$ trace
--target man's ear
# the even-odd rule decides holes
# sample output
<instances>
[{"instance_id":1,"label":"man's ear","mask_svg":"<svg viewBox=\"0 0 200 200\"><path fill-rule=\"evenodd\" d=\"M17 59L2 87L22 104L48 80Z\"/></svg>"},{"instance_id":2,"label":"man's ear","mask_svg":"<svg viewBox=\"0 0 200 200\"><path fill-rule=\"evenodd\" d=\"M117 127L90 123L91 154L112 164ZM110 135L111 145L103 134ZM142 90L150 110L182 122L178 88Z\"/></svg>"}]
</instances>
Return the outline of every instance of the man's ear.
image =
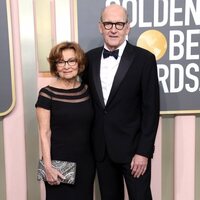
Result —
<instances>
[{"instance_id":1,"label":"man's ear","mask_svg":"<svg viewBox=\"0 0 200 200\"><path fill-rule=\"evenodd\" d=\"M103 30L102 29L102 23L100 21L98 25L99 29L99 31L102 35Z\"/></svg>"},{"instance_id":2,"label":"man's ear","mask_svg":"<svg viewBox=\"0 0 200 200\"><path fill-rule=\"evenodd\" d=\"M126 35L128 35L130 31L130 23L127 23L126 26Z\"/></svg>"}]
</instances>

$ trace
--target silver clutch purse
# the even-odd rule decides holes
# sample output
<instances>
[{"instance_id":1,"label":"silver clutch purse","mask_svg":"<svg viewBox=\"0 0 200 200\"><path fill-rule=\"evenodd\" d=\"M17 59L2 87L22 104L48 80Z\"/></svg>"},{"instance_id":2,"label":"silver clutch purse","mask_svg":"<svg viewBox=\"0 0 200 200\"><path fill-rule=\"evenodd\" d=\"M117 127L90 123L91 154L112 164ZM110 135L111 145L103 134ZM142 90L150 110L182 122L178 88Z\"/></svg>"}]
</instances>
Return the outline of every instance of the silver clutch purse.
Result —
<instances>
[{"instance_id":1,"label":"silver clutch purse","mask_svg":"<svg viewBox=\"0 0 200 200\"><path fill-rule=\"evenodd\" d=\"M66 179L61 180L62 183L73 184L75 183L76 169L76 163L74 162L62 161L56 160L52 160L52 166L60 172L65 178ZM43 160L39 160L38 168L37 173L37 180L39 181L44 180L42 181L46 181L46 175L44 167L44 163Z\"/></svg>"}]
</instances>

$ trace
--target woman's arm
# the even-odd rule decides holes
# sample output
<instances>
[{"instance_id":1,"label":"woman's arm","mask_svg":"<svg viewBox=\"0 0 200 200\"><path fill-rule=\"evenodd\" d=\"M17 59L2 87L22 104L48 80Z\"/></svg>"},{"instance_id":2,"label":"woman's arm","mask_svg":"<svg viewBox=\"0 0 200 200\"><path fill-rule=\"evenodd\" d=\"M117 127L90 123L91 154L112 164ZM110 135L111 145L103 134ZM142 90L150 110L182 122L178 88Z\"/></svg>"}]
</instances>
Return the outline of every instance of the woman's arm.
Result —
<instances>
[{"instance_id":1,"label":"woman's arm","mask_svg":"<svg viewBox=\"0 0 200 200\"><path fill-rule=\"evenodd\" d=\"M50 147L51 149L51 138L50 119L50 110L49 110L39 107L36 108L36 113L38 121L39 128L39 132L41 144L42 155L44 163L45 170L46 172L46 176L48 183L52 185L55 184L60 184L60 179L62 179L64 178L57 170L52 167L51 162Z\"/></svg>"}]
</instances>

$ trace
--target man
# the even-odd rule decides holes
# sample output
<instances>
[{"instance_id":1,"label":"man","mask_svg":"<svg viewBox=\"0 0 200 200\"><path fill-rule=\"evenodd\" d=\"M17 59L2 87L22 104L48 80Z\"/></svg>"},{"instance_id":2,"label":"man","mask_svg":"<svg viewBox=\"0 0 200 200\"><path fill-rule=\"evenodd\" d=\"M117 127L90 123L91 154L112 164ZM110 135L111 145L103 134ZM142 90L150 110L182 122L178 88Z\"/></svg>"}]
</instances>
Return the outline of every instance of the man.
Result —
<instances>
[{"instance_id":1,"label":"man","mask_svg":"<svg viewBox=\"0 0 200 200\"><path fill-rule=\"evenodd\" d=\"M124 200L124 189L123 180L125 180L130 200L152 200L150 187L151 171L151 160L154 150L154 145L159 118L159 89L155 56L146 50L136 47L126 41L126 37L130 31L130 27L126 10L122 7L116 4L112 4L103 10L99 24L99 28L104 40L104 48L100 47L87 52L89 84L94 104L95 114L93 136L93 141L95 157L97 162L97 170L102 200Z\"/></svg>"}]
</instances>

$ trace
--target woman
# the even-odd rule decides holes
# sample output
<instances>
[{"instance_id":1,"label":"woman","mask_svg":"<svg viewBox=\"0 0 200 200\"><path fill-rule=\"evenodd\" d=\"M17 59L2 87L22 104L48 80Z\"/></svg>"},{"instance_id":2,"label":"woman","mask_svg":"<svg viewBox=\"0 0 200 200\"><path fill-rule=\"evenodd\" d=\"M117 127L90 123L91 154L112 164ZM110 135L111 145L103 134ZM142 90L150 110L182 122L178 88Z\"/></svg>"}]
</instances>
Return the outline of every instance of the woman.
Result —
<instances>
[{"instance_id":1,"label":"woman","mask_svg":"<svg viewBox=\"0 0 200 200\"><path fill-rule=\"evenodd\" d=\"M38 100L36 104L36 112L38 121L41 144L42 156L44 163L47 181L45 183L47 200L63 199L72 200L93 200L93 186L95 170L94 169L94 163L91 149L90 136L93 114L91 100L89 95L88 86L80 82L78 76L84 71L85 65L85 54L78 44L71 42L62 42L51 49L48 60L50 65L50 71L52 75L56 76L56 80L49 85L40 90ZM59 160L75 162L77 164L75 185L61 183L61 181L64 177L55 169L51 166L51 160Z\"/></svg>"}]
</instances>

